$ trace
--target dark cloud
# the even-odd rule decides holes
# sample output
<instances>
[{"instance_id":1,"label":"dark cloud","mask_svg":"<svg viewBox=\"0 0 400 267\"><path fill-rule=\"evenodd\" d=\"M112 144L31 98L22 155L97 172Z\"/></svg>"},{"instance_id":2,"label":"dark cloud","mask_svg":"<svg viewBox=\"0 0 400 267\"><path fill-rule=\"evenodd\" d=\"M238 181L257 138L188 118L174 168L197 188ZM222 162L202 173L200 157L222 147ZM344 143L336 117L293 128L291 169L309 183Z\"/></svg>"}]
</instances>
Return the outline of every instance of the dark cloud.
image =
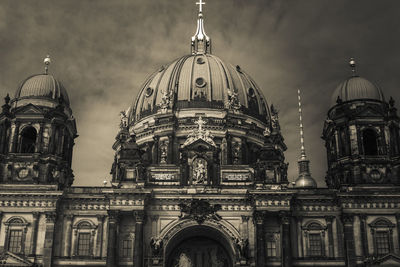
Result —
<instances>
[{"instance_id":1,"label":"dark cloud","mask_svg":"<svg viewBox=\"0 0 400 267\"><path fill-rule=\"evenodd\" d=\"M99 184L108 175L114 154L111 148L118 125L118 112L129 107L146 77L161 66L190 51L189 41L195 29L196 12L195 1L181 0L168 1L160 0L114 0L22 1L2 0L0 4L0 94L14 93L19 82L29 75L43 71L42 59L49 52L54 62L50 67L50 72L60 79L68 89L80 136L76 141L73 165L77 185ZM298 88L302 89L303 106L307 153L310 159L313 175L322 186L326 169L326 153L320 135L333 90L338 83L349 75L347 62L350 57L357 57L359 74L377 83L384 91L386 98L391 96L400 101L400 93L397 87L400 83L399 74L400 20L398 13L400 1L341 1L318 0L298 1L256 0L208 0L205 9L206 32L213 40L213 53L230 63L239 65L254 78L262 89L269 103L279 108L282 129L288 148L286 158L290 162L289 176L292 180L296 178L299 149L297 99L296 92Z\"/></svg>"}]
</instances>

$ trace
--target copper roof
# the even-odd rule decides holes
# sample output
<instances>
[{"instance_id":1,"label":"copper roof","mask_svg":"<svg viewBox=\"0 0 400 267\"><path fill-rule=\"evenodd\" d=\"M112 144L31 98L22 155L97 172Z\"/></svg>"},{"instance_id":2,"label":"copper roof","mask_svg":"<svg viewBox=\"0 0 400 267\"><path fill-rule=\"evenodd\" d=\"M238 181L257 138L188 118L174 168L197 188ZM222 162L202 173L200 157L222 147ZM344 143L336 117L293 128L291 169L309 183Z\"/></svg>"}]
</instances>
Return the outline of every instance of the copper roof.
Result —
<instances>
[{"instance_id":1,"label":"copper roof","mask_svg":"<svg viewBox=\"0 0 400 267\"><path fill-rule=\"evenodd\" d=\"M384 101L384 97L382 91L374 84L364 78L357 76L352 76L344 81L340 84L338 86L335 90L332 96L331 102L331 106L336 106L338 97L344 102L347 101L362 99L368 99L375 100Z\"/></svg>"}]
</instances>

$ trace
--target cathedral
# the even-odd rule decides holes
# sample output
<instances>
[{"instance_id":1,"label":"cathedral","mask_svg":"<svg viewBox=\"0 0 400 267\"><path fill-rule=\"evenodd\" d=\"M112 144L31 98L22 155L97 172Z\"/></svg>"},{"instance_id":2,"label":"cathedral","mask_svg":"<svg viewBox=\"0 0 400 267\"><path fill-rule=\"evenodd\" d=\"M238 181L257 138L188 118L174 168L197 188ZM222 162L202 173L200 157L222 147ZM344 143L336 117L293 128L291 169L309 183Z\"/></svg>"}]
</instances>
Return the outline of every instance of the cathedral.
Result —
<instances>
[{"instance_id":1,"label":"cathedral","mask_svg":"<svg viewBox=\"0 0 400 267\"><path fill-rule=\"evenodd\" d=\"M289 183L284 153L287 148L281 132L277 108L269 104L254 80L238 65L231 65L213 54L211 39L205 32L202 6L204 2L200 0L196 31L190 42L191 53L162 66L145 80L130 108L123 112L113 147L115 154L111 167L112 183L97 187L73 187L74 177L71 164L77 129L66 88L49 71L50 57L45 57L45 73L30 76L22 81L12 97L6 95L0 116L0 266L134 266L171 267L358 266L400 266L400 152L399 119L394 99L386 97L377 85L358 75L355 61L351 59L349 74L333 91L330 107L322 111L327 114L322 131L328 165L325 179L327 187L319 187L311 175L304 145L301 98L298 91L301 146L298 163L299 174L295 182Z\"/></svg>"}]
</instances>

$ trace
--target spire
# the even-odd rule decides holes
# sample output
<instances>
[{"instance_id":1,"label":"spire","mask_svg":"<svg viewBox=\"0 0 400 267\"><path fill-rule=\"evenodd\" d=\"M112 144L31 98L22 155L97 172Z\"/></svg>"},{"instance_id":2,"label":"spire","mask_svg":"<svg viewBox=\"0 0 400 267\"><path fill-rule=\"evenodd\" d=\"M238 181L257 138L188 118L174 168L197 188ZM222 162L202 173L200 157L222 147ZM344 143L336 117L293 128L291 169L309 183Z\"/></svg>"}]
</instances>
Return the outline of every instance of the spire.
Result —
<instances>
[{"instance_id":1,"label":"spire","mask_svg":"<svg viewBox=\"0 0 400 267\"><path fill-rule=\"evenodd\" d=\"M44 60L45 68L45 73L47 76L48 72L48 66L50 65L51 61L50 57L48 54Z\"/></svg>"},{"instance_id":2,"label":"spire","mask_svg":"<svg viewBox=\"0 0 400 267\"><path fill-rule=\"evenodd\" d=\"M197 22L197 27L195 35L191 38L191 54L211 53L211 40L206 34L204 28L204 23L203 19L202 6L206 4L203 0L199 0L199 2L196 2L196 5L199 5L199 10Z\"/></svg>"},{"instance_id":3,"label":"spire","mask_svg":"<svg viewBox=\"0 0 400 267\"><path fill-rule=\"evenodd\" d=\"M298 90L298 103L299 117L300 123L299 125L300 131L301 153L299 161L298 159L299 172L299 176L296 180L295 183L295 187L298 188L316 188L317 186L315 180L311 177L309 165L309 161L306 156L305 148L304 143L304 135L302 119L302 112L301 101L300 90Z\"/></svg>"},{"instance_id":4,"label":"spire","mask_svg":"<svg viewBox=\"0 0 400 267\"><path fill-rule=\"evenodd\" d=\"M302 114L301 101L300 90L298 90L298 95L299 119L300 123L299 125L300 129L300 133L301 151L301 155L300 159L302 160L306 160L307 159L306 156L304 142L304 135L302 119Z\"/></svg>"},{"instance_id":5,"label":"spire","mask_svg":"<svg viewBox=\"0 0 400 267\"><path fill-rule=\"evenodd\" d=\"M349 62L349 66L351 67L352 75L353 76L357 76L356 73L356 63L354 59L355 58L351 58Z\"/></svg>"}]
</instances>

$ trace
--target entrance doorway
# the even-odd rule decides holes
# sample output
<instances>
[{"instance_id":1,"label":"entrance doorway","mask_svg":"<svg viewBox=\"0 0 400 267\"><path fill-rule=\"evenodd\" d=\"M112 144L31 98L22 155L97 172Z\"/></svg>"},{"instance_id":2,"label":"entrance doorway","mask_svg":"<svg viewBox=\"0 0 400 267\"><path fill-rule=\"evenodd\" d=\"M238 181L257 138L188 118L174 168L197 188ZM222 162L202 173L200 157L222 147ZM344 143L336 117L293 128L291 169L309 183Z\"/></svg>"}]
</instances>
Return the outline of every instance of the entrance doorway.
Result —
<instances>
[{"instance_id":1,"label":"entrance doorway","mask_svg":"<svg viewBox=\"0 0 400 267\"><path fill-rule=\"evenodd\" d=\"M175 247L170 255L169 260L167 264L168 267L231 267L232 265L230 258L225 248L220 244L218 242L207 237L192 237L185 240Z\"/></svg>"}]
</instances>

